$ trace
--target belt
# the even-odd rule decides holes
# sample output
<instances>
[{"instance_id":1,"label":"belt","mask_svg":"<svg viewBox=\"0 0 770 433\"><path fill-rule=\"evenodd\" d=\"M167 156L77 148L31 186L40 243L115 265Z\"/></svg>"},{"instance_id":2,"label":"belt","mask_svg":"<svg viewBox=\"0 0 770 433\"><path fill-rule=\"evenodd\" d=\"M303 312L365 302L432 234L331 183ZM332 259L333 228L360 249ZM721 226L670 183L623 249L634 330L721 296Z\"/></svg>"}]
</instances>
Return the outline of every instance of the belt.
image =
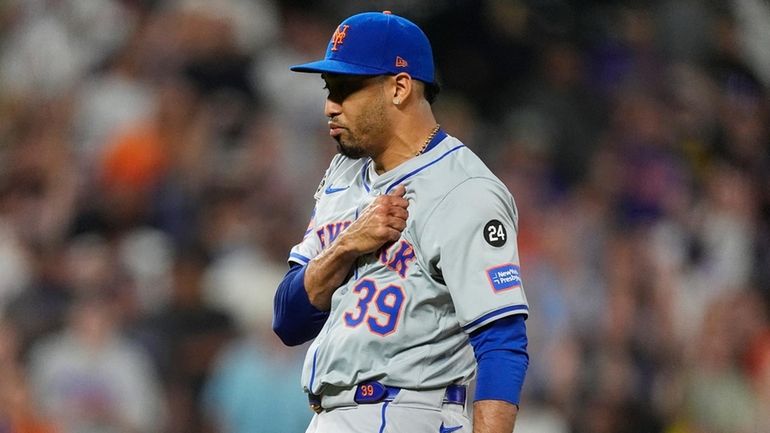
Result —
<instances>
[{"instance_id":1,"label":"belt","mask_svg":"<svg viewBox=\"0 0 770 433\"><path fill-rule=\"evenodd\" d=\"M354 401L358 404L370 404L393 401L402 389L397 387L388 386L376 381L367 381L356 386ZM449 385L446 390L443 400L443 404L450 404L465 405L467 389L465 385ZM310 408L317 413L321 413L324 409L321 403L322 396L310 393L308 396Z\"/></svg>"}]
</instances>

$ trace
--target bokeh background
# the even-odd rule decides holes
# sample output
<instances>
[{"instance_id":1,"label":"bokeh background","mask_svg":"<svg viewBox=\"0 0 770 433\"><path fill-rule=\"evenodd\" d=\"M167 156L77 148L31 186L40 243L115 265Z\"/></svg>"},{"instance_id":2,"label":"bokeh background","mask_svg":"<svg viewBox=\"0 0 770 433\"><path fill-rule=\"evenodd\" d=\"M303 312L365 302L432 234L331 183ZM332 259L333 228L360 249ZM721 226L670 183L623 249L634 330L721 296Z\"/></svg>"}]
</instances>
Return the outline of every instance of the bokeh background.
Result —
<instances>
[{"instance_id":1,"label":"bokeh background","mask_svg":"<svg viewBox=\"0 0 770 433\"><path fill-rule=\"evenodd\" d=\"M322 81L316 76L290 73L287 66L320 57L336 24L354 12L389 9L420 24L432 40L443 90L434 108L442 125L480 155L513 192L520 212L519 242L524 280L532 311L528 323L531 359L517 433L770 433L770 145L770 4L762 0L490 0L336 1L223 0L3 0L0 11L0 433L303 433L311 414L298 382L303 348L284 348L270 330L272 295L285 270L289 248L301 239L313 205L312 195L335 149L324 122Z\"/></svg>"}]
</instances>

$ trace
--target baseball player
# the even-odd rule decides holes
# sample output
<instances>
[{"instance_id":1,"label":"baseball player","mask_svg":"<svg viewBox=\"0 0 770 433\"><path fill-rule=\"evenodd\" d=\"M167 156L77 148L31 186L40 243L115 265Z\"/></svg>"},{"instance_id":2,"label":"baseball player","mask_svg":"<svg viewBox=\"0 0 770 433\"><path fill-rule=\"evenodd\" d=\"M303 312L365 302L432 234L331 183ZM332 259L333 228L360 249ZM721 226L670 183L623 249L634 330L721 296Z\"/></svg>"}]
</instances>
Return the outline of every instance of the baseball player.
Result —
<instances>
[{"instance_id":1,"label":"baseball player","mask_svg":"<svg viewBox=\"0 0 770 433\"><path fill-rule=\"evenodd\" d=\"M387 12L357 14L343 21L333 33L323 60L291 67L292 71L320 73L328 93L324 108L331 134L339 148L318 188L314 213L303 240L292 249L289 258L290 269L276 292L273 328L285 344L296 345L314 339L305 358L302 383L315 414L306 433L471 433L510 433L513 429L528 360L525 321L529 309L522 287L516 242L517 212L510 193L473 152L438 126L430 106L437 92L431 46L424 33L411 21ZM475 376L477 382L473 406L473 427L468 417L466 387Z\"/></svg>"}]
</instances>

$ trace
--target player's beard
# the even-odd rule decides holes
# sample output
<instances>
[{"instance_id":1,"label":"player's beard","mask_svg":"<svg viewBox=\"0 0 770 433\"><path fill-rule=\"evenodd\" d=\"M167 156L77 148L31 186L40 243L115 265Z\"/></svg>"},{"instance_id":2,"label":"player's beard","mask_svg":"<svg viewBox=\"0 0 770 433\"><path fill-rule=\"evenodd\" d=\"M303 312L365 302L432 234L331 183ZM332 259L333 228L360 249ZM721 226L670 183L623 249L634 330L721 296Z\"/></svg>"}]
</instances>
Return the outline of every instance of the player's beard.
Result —
<instances>
[{"instance_id":1,"label":"player's beard","mask_svg":"<svg viewBox=\"0 0 770 433\"><path fill-rule=\"evenodd\" d=\"M362 147L355 145L347 143L347 140L342 141L341 137L337 137L338 146L337 146L338 152L347 157L353 159L359 159L368 155Z\"/></svg>"},{"instance_id":2,"label":"player's beard","mask_svg":"<svg viewBox=\"0 0 770 433\"><path fill-rule=\"evenodd\" d=\"M366 105L364 109L358 117L359 120L355 126L352 125L341 134L335 137L338 144L338 151L345 156L354 159L359 159L363 157L372 156L373 152L372 145L378 142L380 137L384 136L384 132L387 128L387 120L385 114L385 102L382 96L371 103Z\"/></svg>"}]
</instances>

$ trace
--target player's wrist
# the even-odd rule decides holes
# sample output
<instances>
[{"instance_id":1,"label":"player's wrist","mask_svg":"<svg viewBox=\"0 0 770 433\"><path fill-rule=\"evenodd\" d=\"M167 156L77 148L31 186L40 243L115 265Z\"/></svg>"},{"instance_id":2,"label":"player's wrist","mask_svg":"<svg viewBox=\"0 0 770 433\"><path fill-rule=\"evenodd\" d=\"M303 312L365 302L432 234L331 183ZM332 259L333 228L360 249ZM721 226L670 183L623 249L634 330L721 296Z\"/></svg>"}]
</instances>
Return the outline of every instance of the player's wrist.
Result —
<instances>
[{"instance_id":1,"label":"player's wrist","mask_svg":"<svg viewBox=\"0 0 770 433\"><path fill-rule=\"evenodd\" d=\"M331 248L333 251L334 255L344 262L349 262L352 264L357 258L366 253L367 252L361 250L357 243L352 241L348 235L344 232L336 239Z\"/></svg>"}]
</instances>

